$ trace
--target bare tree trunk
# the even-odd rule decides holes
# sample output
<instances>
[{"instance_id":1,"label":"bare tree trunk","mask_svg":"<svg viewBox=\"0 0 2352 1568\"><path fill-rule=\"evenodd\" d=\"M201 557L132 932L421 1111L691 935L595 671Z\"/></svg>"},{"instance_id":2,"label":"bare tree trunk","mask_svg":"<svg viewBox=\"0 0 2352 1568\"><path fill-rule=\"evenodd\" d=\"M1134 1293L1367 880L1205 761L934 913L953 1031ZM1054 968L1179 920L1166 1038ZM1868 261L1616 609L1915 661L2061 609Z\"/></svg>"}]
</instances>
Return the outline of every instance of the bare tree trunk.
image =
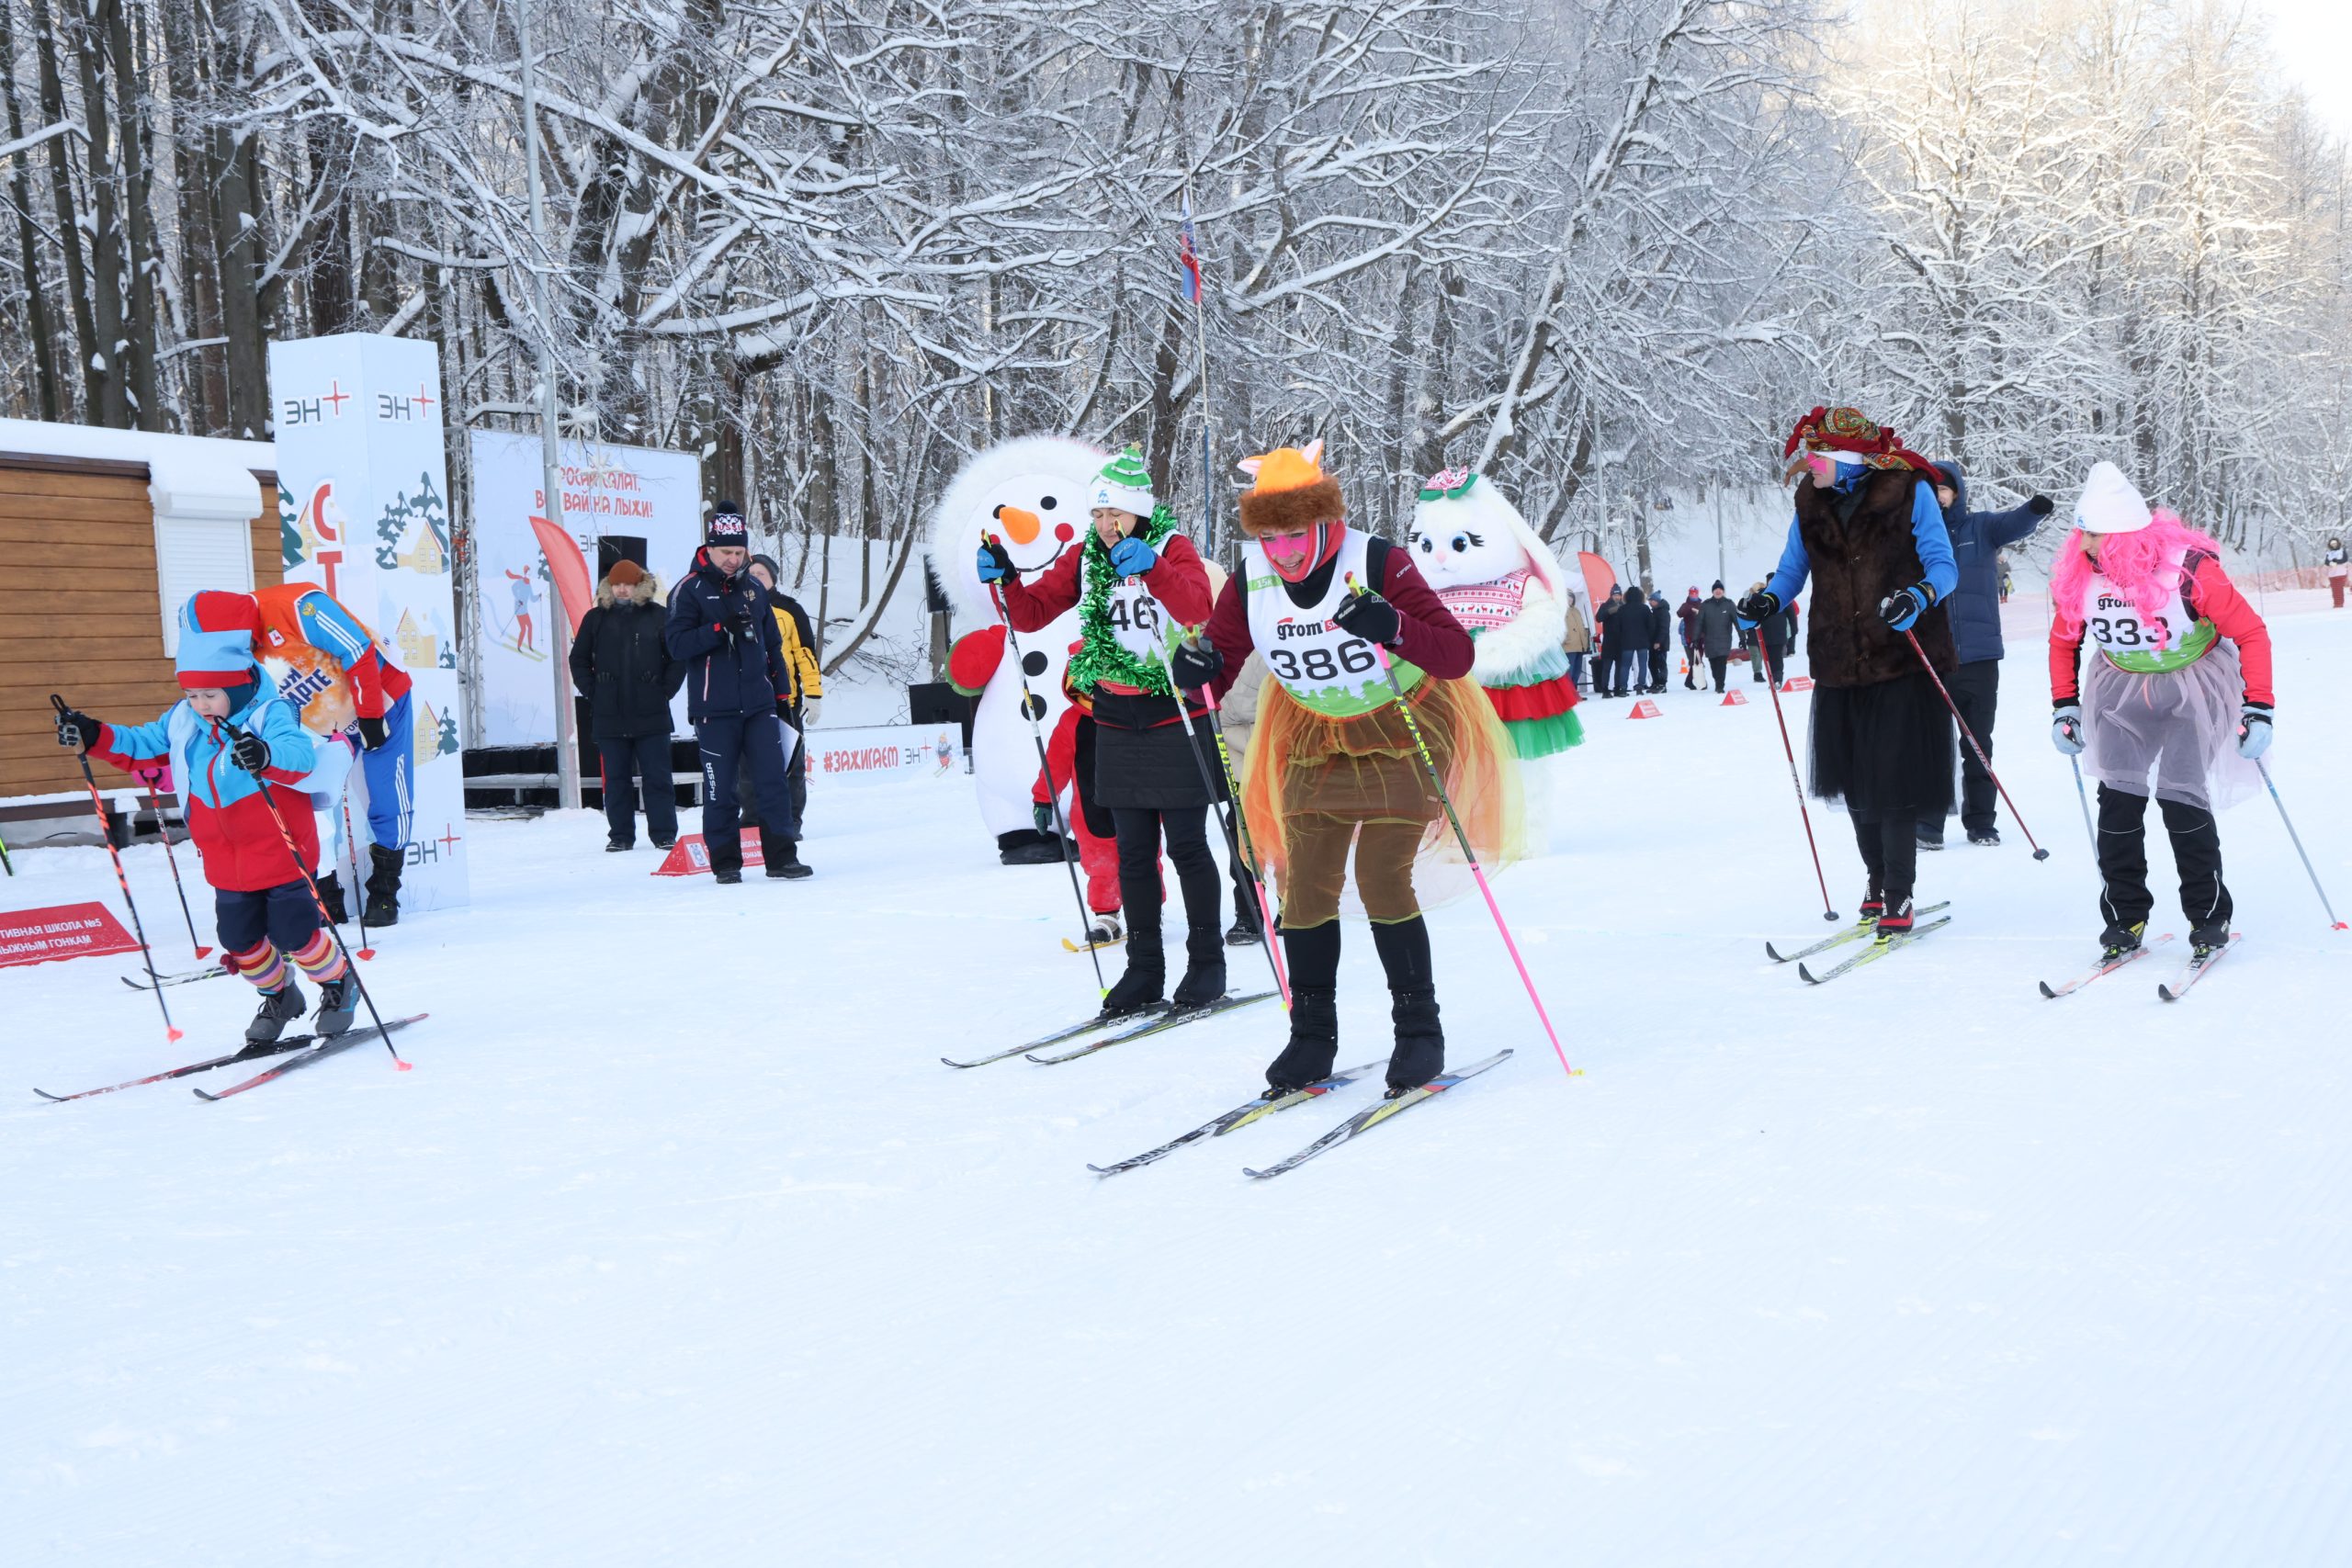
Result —
<instances>
[{"instance_id":1,"label":"bare tree trunk","mask_svg":"<svg viewBox=\"0 0 2352 1568\"><path fill-rule=\"evenodd\" d=\"M85 423L103 423L99 415L103 376L97 365L98 345L68 141L61 136L48 144L54 220L64 260L71 318L74 325L78 364L83 383L82 418ZM42 116L47 123L57 124L66 118L62 78L57 61L58 34L51 17L48 0L30 0L37 51Z\"/></svg>"},{"instance_id":2,"label":"bare tree trunk","mask_svg":"<svg viewBox=\"0 0 2352 1568\"><path fill-rule=\"evenodd\" d=\"M105 39L116 93L118 161L127 214L126 234L130 318L122 367L127 394L135 405L138 427L159 432L168 424L158 393L159 303L160 279L153 226L151 136L140 90L143 81L141 56L134 47L126 0L102 0L106 18Z\"/></svg>"},{"instance_id":3,"label":"bare tree trunk","mask_svg":"<svg viewBox=\"0 0 2352 1568\"><path fill-rule=\"evenodd\" d=\"M198 36L196 7L180 0L165 0L159 7L164 32L164 53L174 107L175 177L184 325L187 338L200 342L223 334L210 200L207 197L201 143L192 122L203 93L205 51ZM227 414L226 382L220 369L222 357L216 348L187 350L181 373L186 427L191 434L216 434Z\"/></svg>"},{"instance_id":4,"label":"bare tree trunk","mask_svg":"<svg viewBox=\"0 0 2352 1568\"><path fill-rule=\"evenodd\" d=\"M121 162L104 82L103 37L93 22L102 20L119 0L85 0L91 8L74 17L68 39L79 63L82 110L88 133L88 164L94 228L91 255L91 288L95 337L93 365L97 373L96 403L92 422L113 428L130 427L130 401L124 364L128 344L124 309L128 249L118 203L128 194L121 181Z\"/></svg>"},{"instance_id":5,"label":"bare tree trunk","mask_svg":"<svg viewBox=\"0 0 2352 1568\"><path fill-rule=\"evenodd\" d=\"M28 155L11 159L11 196L17 210L18 237L27 295L28 333L33 341L37 390L36 404L42 421L55 423L62 417L53 328L40 259L39 235L33 220ZM24 133L17 93L17 49L14 30L13 6L8 0L0 0L0 69L7 100L7 129L10 141L19 141Z\"/></svg>"}]
</instances>

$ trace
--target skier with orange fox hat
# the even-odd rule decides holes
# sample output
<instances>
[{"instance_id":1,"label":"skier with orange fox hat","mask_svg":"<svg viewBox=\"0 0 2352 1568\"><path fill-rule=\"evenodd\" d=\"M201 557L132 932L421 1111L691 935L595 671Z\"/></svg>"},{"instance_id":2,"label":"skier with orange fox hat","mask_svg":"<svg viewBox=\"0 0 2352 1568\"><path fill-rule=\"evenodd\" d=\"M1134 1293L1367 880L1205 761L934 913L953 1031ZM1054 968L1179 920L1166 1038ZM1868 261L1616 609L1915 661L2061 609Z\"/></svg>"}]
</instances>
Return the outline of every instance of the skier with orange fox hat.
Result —
<instances>
[{"instance_id":1,"label":"skier with orange fox hat","mask_svg":"<svg viewBox=\"0 0 2352 1568\"><path fill-rule=\"evenodd\" d=\"M1330 1075L1337 1057L1340 899L1352 845L1356 886L1391 992L1394 1043L1385 1077L1391 1096L1425 1085L1445 1069L1431 950L1414 875L1452 846L1422 759L1422 740L1481 862L1494 867L1517 856L1521 826L1515 748L1482 688L1471 678L1475 644L1401 548L1349 526L1340 482L1320 467L1320 441L1245 461L1254 485L1241 497L1242 568L1220 592L1202 640L1180 644L1171 661L1180 686L1226 692L1254 649L1269 669L1242 787L1250 830L1281 892L1279 925L1293 992L1289 1042L1266 1072L1274 1091L1301 1089Z\"/></svg>"}]
</instances>

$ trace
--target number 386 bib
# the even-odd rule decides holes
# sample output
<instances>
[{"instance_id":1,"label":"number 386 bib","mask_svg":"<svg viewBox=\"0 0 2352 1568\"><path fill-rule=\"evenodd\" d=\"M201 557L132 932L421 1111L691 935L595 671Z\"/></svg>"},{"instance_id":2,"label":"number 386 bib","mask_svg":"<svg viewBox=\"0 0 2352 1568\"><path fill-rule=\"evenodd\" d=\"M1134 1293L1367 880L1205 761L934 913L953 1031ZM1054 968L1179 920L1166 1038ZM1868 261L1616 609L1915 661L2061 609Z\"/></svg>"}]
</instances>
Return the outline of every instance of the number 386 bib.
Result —
<instances>
[{"instance_id":1,"label":"number 386 bib","mask_svg":"<svg viewBox=\"0 0 2352 1568\"><path fill-rule=\"evenodd\" d=\"M1242 551L1250 637L1272 675L1302 705L1329 717L1348 718L1374 711L1395 700L1373 644L1339 627L1331 617L1350 591L1348 578L1365 579L1367 536L1351 528L1344 536L1328 590L1317 604L1303 608L1295 604L1256 541L1247 543ZM1398 685L1409 691L1424 677L1419 668L1391 657Z\"/></svg>"},{"instance_id":2,"label":"number 386 bib","mask_svg":"<svg viewBox=\"0 0 2352 1568\"><path fill-rule=\"evenodd\" d=\"M2212 646L2217 634L2212 623L2193 617L2180 591L2185 551L2164 568L2164 578L2173 584L2155 615L2147 616L2129 595L2095 570L2086 587L2082 614L2086 635L2114 667L2134 673L2156 673L2180 670L2197 661Z\"/></svg>"}]
</instances>

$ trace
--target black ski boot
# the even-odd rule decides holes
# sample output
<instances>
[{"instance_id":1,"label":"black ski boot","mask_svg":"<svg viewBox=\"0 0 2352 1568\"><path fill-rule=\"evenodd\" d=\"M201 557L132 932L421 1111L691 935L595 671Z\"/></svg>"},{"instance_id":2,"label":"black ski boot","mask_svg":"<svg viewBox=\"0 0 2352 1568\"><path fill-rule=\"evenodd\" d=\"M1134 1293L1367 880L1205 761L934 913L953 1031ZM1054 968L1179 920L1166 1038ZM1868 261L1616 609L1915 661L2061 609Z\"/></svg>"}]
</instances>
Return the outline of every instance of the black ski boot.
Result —
<instances>
[{"instance_id":1,"label":"black ski boot","mask_svg":"<svg viewBox=\"0 0 2352 1568\"><path fill-rule=\"evenodd\" d=\"M1191 929L1187 936L1187 967L1170 998L1173 1008L1180 1010L1202 1007L1221 998L1227 988L1223 938L1213 924Z\"/></svg>"},{"instance_id":2,"label":"black ski boot","mask_svg":"<svg viewBox=\"0 0 2352 1568\"><path fill-rule=\"evenodd\" d=\"M1858 908L1857 923L1874 923L1883 916L1886 907L1886 900L1883 893L1874 879L1866 887L1865 897Z\"/></svg>"},{"instance_id":3,"label":"black ski boot","mask_svg":"<svg viewBox=\"0 0 2352 1568\"><path fill-rule=\"evenodd\" d=\"M244 1032L250 1047L275 1043L280 1036L287 1023L301 1020L306 1010L305 999L298 985L290 980L277 991L263 993L259 1009Z\"/></svg>"},{"instance_id":4,"label":"black ski boot","mask_svg":"<svg viewBox=\"0 0 2352 1568\"><path fill-rule=\"evenodd\" d=\"M775 835L763 828L759 830L763 866L768 878L801 880L813 874L813 870L799 861L797 852L797 840Z\"/></svg>"},{"instance_id":5,"label":"black ski boot","mask_svg":"<svg viewBox=\"0 0 2352 1568\"><path fill-rule=\"evenodd\" d=\"M1392 991L1392 1018L1395 1042L1386 1072L1386 1097L1391 1099L1424 1085L1444 1070L1444 1044L1439 1008L1433 988Z\"/></svg>"},{"instance_id":6,"label":"black ski boot","mask_svg":"<svg viewBox=\"0 0 2352 1568\"><path fill-rule=\"evenodd\" d=\"M367 885L362 919L370 927L383 928L396 925L399 918L398 899L405 863L404 851L373 844L369 850L371 873Z\"/></svg>"},{"instance_id":7,"label":"black ski boot","mask_svg":"<svg viewBox=\"0 0 2352 1568\"><path fill-rule=\"evenodd\" d=\"M359 1001L358 982L356 976L347 971L342 977L322 985L320 1004L314 1021L315 1032L323 1038L337 1036L351 1029Z\"/></svg>"},{"instance_id":8,"label":"black ski boot","mask_svg":"<svg viewBox=\"0 0 2352 1568\"><path fill-rule=\"evenodd\" d=\"M1224 934L1224 942L1228 948L1260 944L1263 939L1259 922L1245 913L1238 913Z\"/></svg>"},{"instance_id":9,"label":"black ski boot","mask_svg":"<svg viewBox=\"0 0 2352 1568\"><path fill-rule=\"evenodd\" d=\"M2110 921L2101 934L2102 962L2110 962L2141 949L2147 923L2143 920L2127 925L2119 921Z\"/></svg>"},{"instance_id":10,"label":"black ski boot","mask_svg":"<svg viewBox=\"0 0 2352 1568\"><path fill-rule=\"evenodd\" d=\"M1126 946L1127 964L1125 973L1114 983L1104 998L1102 1012L1103 1019L1114 1019L1140 1012L1159 1005L1166 997L1166 964L1159 930L1134 931Z\"/></svg>"},{"instance_id":11,"label":"black ski boot","mask_svg":"<svg viewBox=\"0 0 2352 1568\"><path fill-rule=\"evenodd\" d=\"M2197 925L2190 932L2193 958L2202 958L2229 942L2231 934L2227 921Z\"/></svg>"},{"instance_id":12,"label":"black ski boot","mask_svg":"<svg viewBox=\"0 0 2352 1568\"><path fill-rule=\"evenodd\" d=\"M1394 1044L1385 1077L1390 1099L1426 1083L1444 1069L1444 1044L1433 985L1433 965L1428 931L1422 918L1416 916L1404 921L1374 924L1373 932L1391 993Z\"/></svg>"},{"instance_id":13,"label":"black ski boot","mask_svg":"<svg viewBox=\"0 0 2352 1568\"><path fill-rule=\"evenodd\" d=\"M1305 1088L1329 1076L1334 1068L1338 1046L1335 986L1292 986L1289 1042L1265 1073L1271 1093L1279 1094Z\"/></svg>"},{"instance_id":14,"label":"black ski boot","mask_svg":"<svg viewBox=\"0 0 2352 1568\"><path fill-rule=\"evenodd\" d=\"M743 857L740 834L732 838L725 839L706 838L706 847L715 883L721 886L741 885Z\"/></svg>"},{"instance_id":15,"label":"black ski boot","mask_svg":"<svg viewBox=\"0 0 2352 1568\"><path fill-rule=\"evenodd\" d=\"M339 872L329 872L316 881L317 891L331 922L339 925L348 920L345 895L340 881Z\"/></svg>"}]
</instances>

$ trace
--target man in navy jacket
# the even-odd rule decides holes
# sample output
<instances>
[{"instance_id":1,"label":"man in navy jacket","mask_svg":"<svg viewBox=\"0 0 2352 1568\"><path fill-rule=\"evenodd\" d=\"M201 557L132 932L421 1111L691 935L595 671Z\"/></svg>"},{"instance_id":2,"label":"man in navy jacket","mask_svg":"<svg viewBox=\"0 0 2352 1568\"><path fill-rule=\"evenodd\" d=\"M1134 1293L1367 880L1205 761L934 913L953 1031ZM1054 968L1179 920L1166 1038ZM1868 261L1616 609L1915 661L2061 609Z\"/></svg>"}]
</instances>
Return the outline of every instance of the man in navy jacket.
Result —
<instances>
[{"instance_id":1,"label":"man in navy jacket","mask_svg":"<svg viewBox=\"0 0 2352 1568\"><path fill-rule=\"evenodd\" d=\"M1989 760L1992 754L2000 662L2005 652L2001 628L1998 556L2002 548L2030 536L2053 507L2050 498L2038 494L2018 508L1994 513L1970 511L1964 473L1958 462L1944 460L1937 464L1947 481L1935 487L1958 567L1958 585L1947 603L1959 663L1946 683L1955 707ZM1962 824L1972 845L1998 845L1996 786L1989 773L1963 743L1961 750L1962 782L1960 801ZM1939 817L1918 822L1917 836L1921 850L1941 850L1946 824Z\"/></svg>"},{"instance_id":2,"label":"man in navy jacket","mask_svg":"<svg viewBox=\"0 0 2352 1568\"><path fill-rule=\"evenodd\" d=\"M766 825L792 821L785 769L793 762L785 747L793 738L779 717L779 693L789 693L777 624L768 594L747 570L749 540L746 522L732 502L721 501L707 525L706 542L671 598L665 635L671 656L685 665L690 719L695 728L704 773L703 837L718 883L740 884L742 860L737 787L739 772L748 769L760 812L763 859L769 877L787 877L797 864L796 843Z\"/></svg>"}]
</instances>

